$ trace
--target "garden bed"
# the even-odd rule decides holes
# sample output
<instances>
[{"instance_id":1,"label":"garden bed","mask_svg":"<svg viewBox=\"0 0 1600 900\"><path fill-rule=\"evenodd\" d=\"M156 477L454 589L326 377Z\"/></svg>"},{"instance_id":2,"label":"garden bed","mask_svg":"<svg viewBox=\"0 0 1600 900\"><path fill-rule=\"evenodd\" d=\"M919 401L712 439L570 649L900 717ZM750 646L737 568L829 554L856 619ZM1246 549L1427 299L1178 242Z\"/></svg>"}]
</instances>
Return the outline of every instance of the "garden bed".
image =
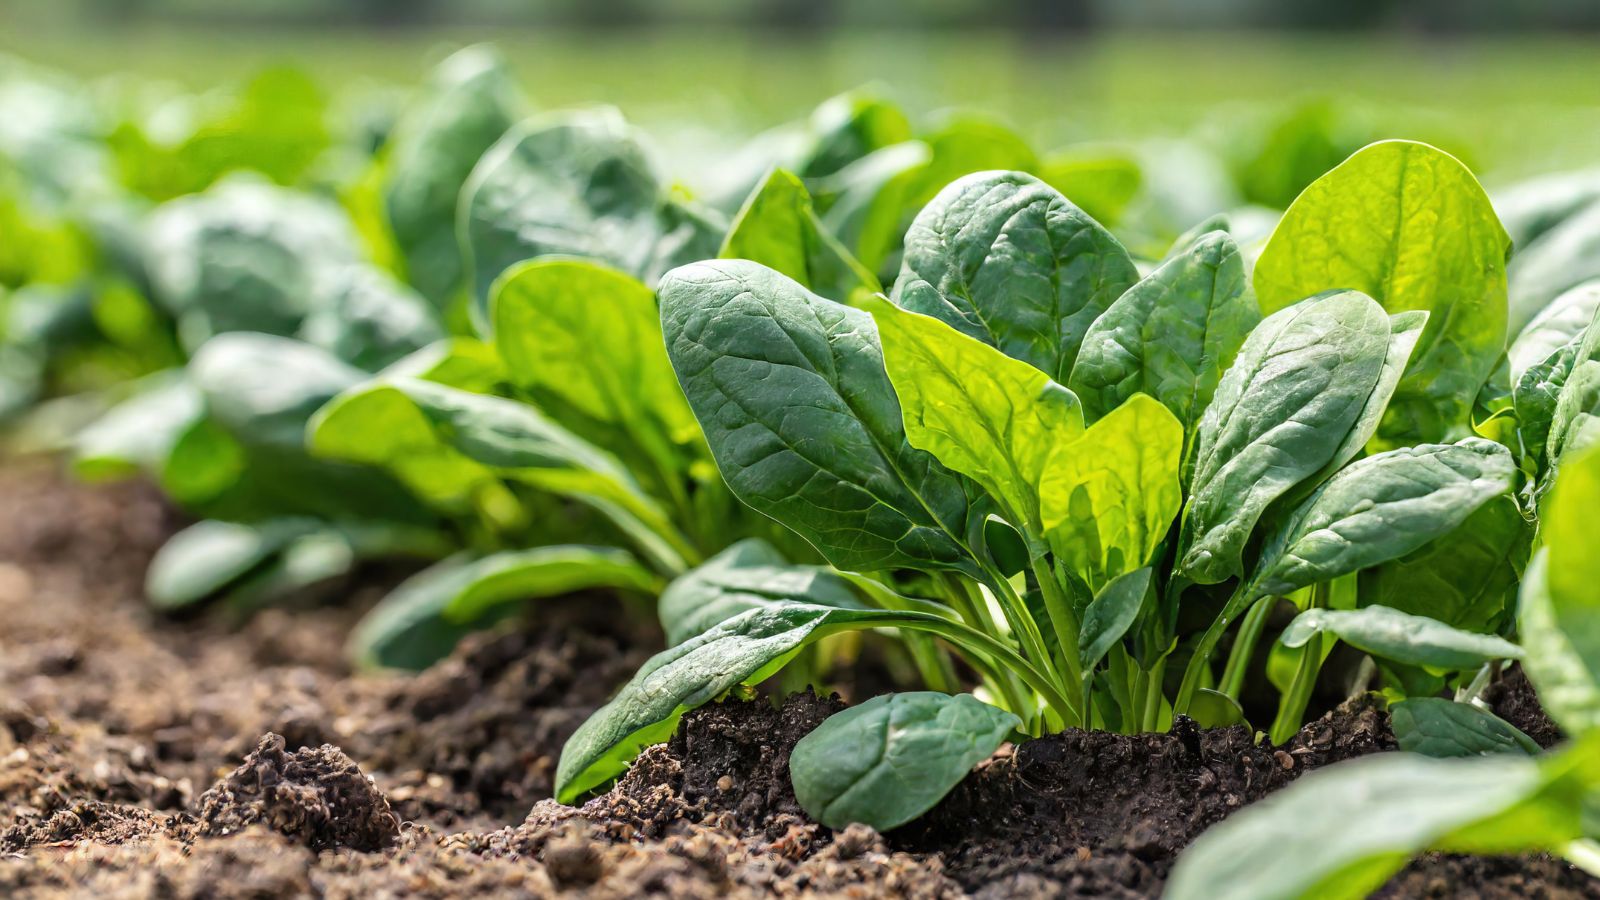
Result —
<instances>
[{"instance_id":1,"label":"garden bed","mask_svg":"<svg viewBox=\"0 0 1600 900\"><path fill-rule=\"evenodd\" d=\"M565 889L599 896L833 893L923 896L1156 895L1177 853L1210 824L1317 767L1394 747L1385 714L1359 702L1312 723L1282 749L1255 745L1241 728L1133 736L1071 731L997 753L926 817L883 836L858 826L838 834L810 821L795 802L787 776L788 751L841 703L801 694L776 707L764 701L722 703L691 713L671 743L648 750L616 789L575 810L547 800L562 741L656 648L659 635L619 632L620 616L593 598L541 606L538 627L473 637L445 662L415 678L352 676L340 643L357 615L394 577L370 572L345 606L258 613L245 624L218 612L180 622L158 621L139 598L143 566L178 521L152 492L137 486L79 488L43 464L13 465L0 475L0 833L0 895L96 894L112 896L318 895L322 896L540 894ZM1600 884L1565 863L1542 856L1469 858L1433 855L1414 862L1384 889L1392 896L1600 897ZM1497 711L1543 743L1556 736L1519 677L1493 690Z\"/></svg>"}]
</instances>

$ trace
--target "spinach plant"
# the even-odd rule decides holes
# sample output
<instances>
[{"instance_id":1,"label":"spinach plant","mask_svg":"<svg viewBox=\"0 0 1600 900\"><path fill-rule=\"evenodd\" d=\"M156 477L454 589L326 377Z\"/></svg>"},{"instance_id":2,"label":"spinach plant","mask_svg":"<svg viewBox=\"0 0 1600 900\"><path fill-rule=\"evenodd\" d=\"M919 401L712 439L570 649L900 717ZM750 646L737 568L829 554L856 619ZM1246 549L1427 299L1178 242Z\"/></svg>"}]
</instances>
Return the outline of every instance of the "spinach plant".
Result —
<instances>
[{"instance_id":1,"label":"spinach plant","mask_svg":"<svg viewBox=\"0 0 1600 900\"><path fill-rule=\"evenodd\" d=\"M1392 399L1435 344L1431 312L1456 329L1454 310L1504 291L1504 245L1482 254L1475 235L1500 233L1487 199L1458 162L1427 146L1393 142L1371 146L1306 191L1307 214L1328 196L1354 196L1348 234L1332 234L1384 266L1404 258L1409 278L1452 287L1420 301L1387 282L1381 300L1347 287L1347 272L1326 272L1257 300L1235 242L1222 230L1192 236L1145 276L1114 236L1048 185L1022 172L983 172L954 181L915 218L892 293L844 306L752 261L703 262L669 272L659 289L668 355L728 486L742 501L805 537L834 570L800 569L762 596L721 578L696 579L699 610L740 611L657 656L571 739L558 770L558 796L567 801L613 777L640 747L669 733L682 711L773 673L815 640L845 630L896 628L924 646L936 691L875 701L831 719L797 746L790 767L800 801L829 826L859 820L885 828L919 815L1003 739L1075 726L1131 731L1163 729L1180 713L1214 724L1241 720L1240 699L1271 611L1287 601L1299 611L1283 645L1294 661L1271 732L1281 741L1298 728L1327 651L1336 638L1394 665L1447 673L1521 655L1507 640L1365 600L1359 578L1450 538L1478 510L1513 493L1518 465L1507 447L1469 434L1467 411L1483 380L1456 379L1452 393L1426 393L1436 431L1390 429L1399 438L1452 440L1395 446L1382 429ZM1443 208L1476 218L1458 252L1420 254L1413 219ZM1409 166L1435 173L1399 214L1374 185ZM1305 240L1293 209L1261 255L1269 272ZM977 675L982 702L949 692L952 652ZM910 794L895 788L912 765L929 787Z\"/></svg>"}]
</instances>

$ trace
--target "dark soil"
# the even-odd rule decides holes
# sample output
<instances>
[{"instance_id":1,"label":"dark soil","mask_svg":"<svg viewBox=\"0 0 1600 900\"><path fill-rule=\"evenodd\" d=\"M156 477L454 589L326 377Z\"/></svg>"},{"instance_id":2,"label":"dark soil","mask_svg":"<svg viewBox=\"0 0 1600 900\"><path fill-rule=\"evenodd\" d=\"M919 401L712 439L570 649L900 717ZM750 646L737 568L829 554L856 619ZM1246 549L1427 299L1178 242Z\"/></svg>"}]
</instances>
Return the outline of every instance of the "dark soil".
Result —
<instances>
[{"instance_id":1,"label":"dark soil","mask_svg":"<svg viewBox=\"0 0 1600 900\"><path fill-rule=\"evenodd\" d=\"M1313 768L1395 746L1385 715L1368 703L1351 703L1309 726L1283 749L1260 746L1241 728L1129 737L1071 731L996 753L925 818L884 835L858 825L838 834L807 819L788 786L788 754L796 741L843 703L805 693L783 703L729 702L690 713L672 741L649 750L613 790L575 809L547 800L560 743L649 653L658 637L624 630L618 610L595 598L541 606L532 624L470 639L449 659L416 678L355 676L343 664L343 635L383 585L355 590L343 606L267 612L242 625L205 615L164 622L146 611L138 588L148 556L180 522L145 488L75 488L46 467L13 467L0 479L0 896L243 897L685 896L1154 896L1180 850L1207 826ZM1383 890L1392 897L1600 897L1596 881L1549 857L1426 857L1413 863ZM1544 743L1559 737L1515 673L1489 693L1499 713Z\"/></svg>"}]
</instances>

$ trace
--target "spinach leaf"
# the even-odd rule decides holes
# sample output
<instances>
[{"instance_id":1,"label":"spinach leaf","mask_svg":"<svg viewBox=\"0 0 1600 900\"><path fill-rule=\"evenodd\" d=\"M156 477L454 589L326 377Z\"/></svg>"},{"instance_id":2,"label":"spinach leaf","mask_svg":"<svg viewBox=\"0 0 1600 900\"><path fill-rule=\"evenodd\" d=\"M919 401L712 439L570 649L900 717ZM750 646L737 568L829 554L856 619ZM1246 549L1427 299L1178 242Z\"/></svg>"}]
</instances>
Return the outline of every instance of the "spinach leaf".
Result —
<instances>
[{"instance_id":1,"label":"spinach leaf","mask_svg":"<svg viewBox=\"0 0 1600 900\"><path fill-rule=\"evenodd\" d=\"M1411 614L1429 617L1468 631L1495 632L1513 603L1532 538L1532 528L1510 496L1499 496L1482 505L1453 530L1410 553L1360 573L1359 602L1363 605L1381 605Z\"/></svg>"},{"instance_id":2,"label":"spinach leaf","mask_svg":"<svg viewBox=\"0 0 1600 900\"><path fill-rule=\"evenodd\" d=\"M492 283L507 269L518 262L550 255L576 256L601 262L650 284L673 265L714 256L724 234L722 224L670 197L637 138L614 109L604 108L534 117L510 130L480 160L462 190L459 225L476 291L476 314L485 316Z\"/></svg>"},{"instance_id":3,"label":"spinach leaf","mask_svg":"<svg viewBox=\"0 0 1600 900\"><path fill-rule=\"evenodd\" d=\"M1594 320L1600 308L1600 280L1582 284L1563 293L1537 314L1520 332L1507 351L1511 380L1515 384L1534 366L1545 362L1553 355L1581 336Z\"/></svg>"},{"instance_id":4,"label":"spinach leaf","mask_svg":"<svg viewBox=\"0 0 1600 900\"><path fill-rule=\"evenodd\" d=\"M860 821L882 831L915 819L943 798L976 764L989 757L1021 722L1017 716L964 694L955 696L934 692L884 694L833 715L795 744L788 763L797 801L814 819L835 830Z\"/></svg>"},{"instance_id":5,"label":"spinach leaf","mask_svg":"<svg viewBox=\"0 0 1600 900\"><path fill-rule=\"evenodd\" d=\"M1389 661L1441 670L1458 670L1472 668L1488 661L1525 658L1522 648L1500 637L1458 630L1432 619L1408 614L1380 606L1370 606L1356 610L1308 609L1295 618L1280 636L1281 643L1292 648L1301 647L1318 633L1330 633L1360 650Z\"/></svg>"},{"instance_id":6,"label":"spinach leaf","mask_svg":"<svg viewBox=\"0 0 1600 900\"><path fill-rule=\"evenodd\" d=\"M1510 298L1510 321L1513 328L1519 329L1534 318L1560 295L1579 284L1600 277L1600 201L1591 203L1562 221L1522 248L1509 265L1507 270L1511 285Z\"/></svg>"},{"instance_id":7,"label":"spinach leaf","mask_svg":"<svg viewBox=\"0 0 1600 900\"><path fill-rule=\"evenodd\" d=\"M739 541L672 582L660 596L658 614L669 645L678 644L750 609L782 601L795 601L844 608L862 607L850 588L850 582L819 567L794 565L766 541L753 538Z\"/></svg>"},{"instance_id":8,"label":"spinach leaf","mask_svg":"<svg viewBox=\"0 0 1600 900\"><path fill-rule=\"evenodd\" d=\"M1390 345L1391 323L1374 301L1359 292L1343 291L1314 297L1268 316L1247 338L1233 365L1223 374L1214 399L1201 418L1195 466L1181 532L1179 573L1200 584L1214 583L1241 573L1243 548L1266 506L1331 460L1356 422L1382 373Z\"/></svg>"},{"instance_id":9,"label":"spinach leaf","mask_svg":"<svg viewBox=\"0 0 1600 900\"><path fill-rule=\"evenodd\" d=\"M1077 650L1082 671L1091 672L1113 645L1120 641L1139 615L1150 587L1153 572L1148 566L1116 577L1100 590L1084 611Z\"/></svg>"},{"instance_id":10,"label":"spinach leaf","mask_svg":"<svg viewBox=\"0 0 1600 900\"><path fill-rule=\"evenodd\" d=\"M304 518L282 518L254 524L207 520L191 525L171 537L153 557L146 574L145 591L152 604L160 609L173 609L190 605L213 595L263 563L295 539L314 532L322 526L315 520Z\"/></svg>"},{"instance_id":11,"label":"spinach leaf","mask_svg":"<svg viewBox=\"0 0 1600 900\"><path fill-rule=\"evenodd\" d=\"M1509 450L1497 443L1470 437L1456 444L1434 444L1389 451L1362 459L1339 471L1293 512L1267 539L1253 581L1255 596L1282 595L1401 557L1452 531L1490 499L1510 494L1517 471Z\"/></svg>"},{"instance_id":12,"label":"spinach leaf","mask_svg":"<svg viewBox=\"0 0 1600 900\"><path fill-rule=\"evenodd\" d=\"M1401 750L1438 758L1481 756L1503 753L1537 755L1541 750L1538 744L1514 726L1490 712L1472 704L1435 697L1414 697L1390 706L1392 727Z\"/></svg>"},{"instance_id":13,"label":"spinach leaf","mask_svg":"<svg viewBox=\"0 0 1600 900\"><path fill-rule=\"evenodd\" d=\"M1469 170L1451 156L1428 145L1406 141L1385 141L1367 146L1307 187L1288 209L1259 258L1252 277L1264 310L1279 310L1321 290L1354 289L1375 298L1387 311L1426 310L1432 313L1413 362L1401 380L1379 435L1394 443L1437 440L1465 432L1470 406L1503 350L1506 333L1506 257L1511 245L1486 195Z\"/></svg>"},{"instance_id":14,"label":"spinach leaf","mask_svg":"<svg viewBox=\"0 0 1600 900\"><path fill-rule=\"evenodd\" d=\"M804 184L794 174L775 168L763 179L738 213L717 256L726 259L745 259L766 265L818 294L840 302L853 303L857 297L882 290L877 278L850 254L820 221Z\"/></svg>"},{"instance_id":15,"label":"spinach leaf","mask_svg":"<svg viewBox=\"0 0 1600 900\"><path fill-rule=\"evenodd\" d=\"M1379 754L1310 774L1207 831L1181 856L1166 887L1167 900L1196 900L1214 897L1220 884L1239 896L1271 900L1298 898L1359 898L1378 888L1412 856L1429 849L1460 852L1501 853L1557 846L1582 835L1582 808L1594 771L1595 745L1592 741L1539 761L1505 754L1476 759L1436 760L1410 754Z\"/></svg>"},{"instance_id":16,"label":"spinach leaf","mask_svg":"<svg viewBox=\"0 0 1600 900\"><path fill-rule=\"evenodd\" d=\"M1083 399L1089 419L1098 419L1142 391L1163 403L1183 425L1186 447L1192 446L1200 414L1211 401L1223 371L1228 368L1249 332L1261 319L1254 300L1246 293L1244 268L1237 246L1225 232L1215 231L1202 236L1119 297L1089 328L1067 384Z\"/></svg>"},{"instance_id":17,"label":"spinach leaf","mask_svg":"<svg viewBox=\"0 0 1600 900\"><path fill-rule=\"evenodd\" d=\"M613 548L560 545L495 553L480 557L460 556L449 558L403 582L364 617L350 637L350 655L361 666L420 670L448 655L460 638L514 611L514 602L562 595L582 590L602 588L650 592L659 588L660 578L643 568L627 553Z\"/></svg>"},{"instance_id":18,"label":"spinach leaf","mask_svg":"<svg viewBox=\"0 0 1600 900\"><path fill-rule=\"evenodd\" d=\"M635 278L594 263L574 260L549 260L525 263L508 270L492 289L495 344L509 379L558 422L597 445L609 447L664 500L683 491L684 471L706 455L697 423L674 379L664 347L658 310L652 292Z\"/></svg>"},{"instance_id":19,"label":"spinach leaf","mask_svg":"<svg viewBox=\"0 0 1600 900\"><path fill-rule=\"evenodd\" d=\"M373 266L355 265L338 268L322 279L319 301L306 315L298 335L310 345L321 347L347 363L366 371L376 371L444 337L444 332L431 306L415 291Z\"/></svg>"},{"instance_id":20,"label":"spinach leaf","mask_svg":"<svg viewBox=\"0 0 1600 900\"><path fill-rule=\"evenodd\" d=\"M1058 559L1095 590L1119 576L1150 563L1159 544L1164 540L1183 501L1178 474L1184 430L1172 413L1147 395L1137 394L1086 430L1079 439L1055 442L1038 483L1043 531Z\"/></svg>"},{"instance_id":21,"label":"spinach leaf","mask_svg":"<svg viewBox=\"0 0 1600 900\"><path fill-rule=\"evenodd\" d=\"M876 329L869 314L818 297L776 272L745 260L697 263L668 273L659 289L668 354L729 488L745 503L800 533L839 569L932 568L971 569L964 544L969 524L982 525L969 511L969 485L907 441L899 404L884 368Z\"/></svg>"},{"instance_id":22,"label":"spinach leaf","mask_svg":"<svg viewBox=\"0 0 1600 900\"><path fill-rule=\"evenodd\" d=\"M1525 666L1548 712L1571 734L1600 730L1600 594L1593 534L1593 516L1600 499L1600 451L1590 450L1577 454L1563 465L1542 518L1542 533L1546 546L1525 574L1520 603L1520 630L1529 652Z\"/></svg>"},{"instance_id":23,"label":"spinach leaf","mask_svg":"<svg viewBox=\"0 0 1600 900\"><path fill-rule=\"evenodd\" d=\"M395 240L404 257L408 280L441 312L464 281L464 268L455 228L455 214L460 190L479 159L515 122L524 103L512 72L501 57L489 46L475 45L456 52L436 67L417 99L405 110L388 142L389 152L383 187L384 208Z\"/></svg>"},{"instance_id":24,"label":"spinach leaf","mask_svg":"<svg viewBox=\"0 0 1600 900\"><path fill-rule=\"evenodd\" d=\"M901 307L941 319L953 327L1045 372L1058 382L1066 382L1087 328L1139 277L1126 251L1109 233L1047 184L1020 172L985 172L964 177L947 186L915 219L905 238L905 257L891 298Z\"/></svg>"},{"instance_id":25,"label":"spinach leaf","mask_svg":"<svg viewBox=\"0 0 1600 900\"><path fill-rule=\"evenodd\" d=\"M927 451L946 466L973 479L1001 501L1017 527L1034 534L1041 528L1040 481L1053 447L1083 434L1083 414L1077 397L1042 372L960 332L937 319L904 310L879 297L863 302L876 322L887 372L900 403L907 439L913 447Z\"/></svg>"}]
</instances>

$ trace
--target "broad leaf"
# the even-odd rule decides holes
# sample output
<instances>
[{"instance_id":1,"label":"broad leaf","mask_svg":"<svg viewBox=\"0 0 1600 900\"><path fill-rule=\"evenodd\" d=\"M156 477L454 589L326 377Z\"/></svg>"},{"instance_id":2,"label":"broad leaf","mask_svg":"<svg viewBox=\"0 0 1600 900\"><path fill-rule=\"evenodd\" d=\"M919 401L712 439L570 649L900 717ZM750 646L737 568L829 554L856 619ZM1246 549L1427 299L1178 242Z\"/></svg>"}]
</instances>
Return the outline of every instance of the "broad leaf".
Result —
<instances>
[{"instance_id":1,"label":"broad leaf","mask_svg":"<svg viewBox=\"0 0 1600 900\"><path fill-rule=\"evenodd\" d=\"M1600 310L1600 279L1577 286L1561 294L1535 316L1520 332L1507 351L1511 379L1514 385L1532 367L1544 362L1584 333Z\"/></svg>"},{"instance_id":2,"label":"broad leaf","mask_svg":"<svg viewBox=\"0 0 1600 900\"><path fill-rule=\"evenodd\" d=\"M1390 312L1425 310L1431 314L1413 361L1399 385L1380 434L1394 443L1439 440L1464 431L1473 399L1495 365L1506 340L1506 257L1511 244L1480 184L1458 160L1430 146L1408 141L1385 141L1365 147L1305 189L1287 211L1257 261L1252 282L1265 311L1279 310L1320 291L1349 288L1369 295Z\"/></svg>"},{"instance_id":3,"label":"broad leaf","mask_svg":"<svg viewBox=\"0 0 1600 900\"><path fill-rule=\"evenodd\" d=\"M1453 530L1406 555L1360 573L1359 600L1362 605L1380 605L1431 618L1468 631L1495 631L1514 607L1514 600L1532 537L1532 528L1522 515L1512 497L1492 498Z\"/></svg>"},{"instance_id":4,"label":"broad leaf","mask_svg":"<svg viewBox=\"0 0 1600 900\"><path fill-rule=\"evenodd\" d=\"M1355 610L1310 609L1297 616L1283 632L1279 640L1290 648L1301 647L1315 634L1328 633L1365 652L1386 660L1438 670L1469 669L1490 661L1523 658L1523 649L1500 637L1458 630L1435 620L1379 606L1371 606Z\"/></svg>"},{"instance_id":5,"label":"broad leaf","mask_svg":"<svg viewBox=\"0 0 1600 900\"><path fill-rule=\"evenodd\" d=\"M1502 753L1537 755L1541 750L1538 744L1514 726L1490 712L1472 704L1435 697L1418 697L1404 700L1390 706L1392 727L1401 750L1438 758L1481 756Z\"/></svg>"},{"instance_id":6,"label":"broad leaf","mask_svg":"<svg viewBox=\"0 0 1600 900\"><path fill-rule=\"evenodd\" d=\"M1539 761L1504 754L1482 759L1436 760L1410 754L1379 754L1306 775L1289 787L1232 816L1200 836L1180 858L1162 895L1169 900L1210 900L1224 884L1229 894L1261 900L1362 898L1381 885L1412 856L1429 849L1479 853L1506 853L1557 846L1582 835L1582 803L1593 776L1595 746L1591 743Z\"/></svg>"},{"instance_id":7,"label":"broad leaf","mask_svg":"<svg viewBox=\"0 0 1600 900\"><path fill-rule=\"evenodd\" d=\"M78 432L73 441L73 467L77 476L88 479L101 479L128 475L135 471L159 472L182 435L204 416L204 402L201 393L178 369L150 375L135 385L133 394Z\"/></svg>"},{"instance_id":8,"label":"broad leaf","mask_svg":"<svg viewBox=\"0 0 1600 900\"><path fill-rule=\"evenodd\" d=\"M188 366L189 377L205 396L209 413L237 437L247 443L290 449L303 448L306 421L333 396L366 379L365 373L306 343L264 334L238 333L217 336L201 347Z\"/></svg>"},{"instance_id":9,"label":"broad leaf","mask_svg":"<svg viewBox=\"0 0 1600 900\"><path fill-rule=\"evenodd\" d=\"M1090 427L1078 439L1054 444L1039 484L1043 530L1058 559L1096 590L1115 578L1149 563L1159 544L1164 540L1182 503L1179 475L1184 430L1172 413L1147 395L1137 394Z\"/></svg>"},{"instance_id":10,"label":"broad leaf","mask_svg":"<svg viewBox=\"0 0 1600 900\"><path fill-rule=\"evenodd\" d=\"M1041 528L1040 481L1053 447L1083 435L1083 413L1077 397L1042 372L956 330L937 319L904 310L878 297L862 304L874 316L883 350L884 364L902 409L906 436L912 446L929 452L947 467L971 477L1002 502L1018 527L1035 533Z\"/></svg>"},{"instance_id":11,"label":"broad leaf","mask_svg":"<svg viewBox=\"0 0 1600 900\"><path fill-rule=\"evenodd\" d=\"M145 578L145 591L152 604L161 609L171 609L189 605L213 595L266 561L291 541L324 527L313 520L294 518L247 524L211 520L201 521L173 535L152 558Z\"/></svg>"},{"instance_id":12,"label":"broad leaf","mask_svg":"<svg viewBox=\"0 0 1600 900\"><path fill-rule=\"evenodd\" d=\"M444 331L431 305L413 290L374 266L353 265L338 268L322 280L319 301L309 312L298 334L304 341L328 351L341 360L365 371L376 371L444 337Z\"/></svg>"},{"instance_id":13,"label":"broad leaf","mask_svg":"<svg viewBox=\"0 0 1600 900\"><path fill-rule=\"evenodd\" d=\"M1525 664L1546 708L1566 730L1577 735L1600 728L1600 558L1595 552L1594 515L1600 503L1600 452L1590 449L1565 462L1544 511L1542 534L1547 548L1524 577L1521 606L1521 633L1530 653Z\"/></svg>"},{"instance_id":14,"label":"broad leaf","mask_svg":"<svg viewBox=\"0 0 1600 900\"><path fill-rule=\"evenodd\" d=\"M1344 291L1314 297L1268 316L1252 333L1221 380L1213 401L1202 416L1190 497L1184 512L1179 573L1198 583L1213 583L1241 574L1243 548L1266 506L1332 460L1360 416L1382 373L1391 343L1392 324L1375 302L1358 292Z\"/></svg>"},{"instance_id":15,"label":"broad leaf","mask_svg":"<svg viewBox=\"0 0 1600 900\"><path fill-rule=\"evenodd\" d=\"M723 227L670 198L637 138L614 109L598 109L534 117L511 130L482 157L462 190L459 226L467 247L480 315L485 313L491 284L509 267L524 260L553 255L576 256L604 263L650 284L673 265L714 256L722 238Z\"/></svg>"},{"instance_id":16,"label":"broad leaf","mask_svg":"<svg viewBox=\"0 0 1600 900\"><path fill-rule=\"evenodd\" d=\"M536 261L512 268L497 282L492 292L495 344L510 379L559 422L628 461L635 472L651 473L659 494L681 489L682 472L700 439L698 426L674 379L663 344L659 314L652 292L635 278L594 263L571 260Z\"/></svg>"},{"instance_id":17,"label":"broad leaf","mask_svg":"<svg viewBox=\"0 0 1600 900\"><path fill-rule=\"evenodd\" d=\"M1139 392L1163 402L1184 427L1186 447L1191 445L1198 419L1211 401L1219 381L1260 316L1253 298L1245 292L1244 268L1237 246L1225 232L1215 231L1202 236L1128 290L1089 327L1067 385L1084 400L1091 421L1105 415Z\"/></svg>"},{"instance_id":18,"label":"broad leaf","mask_svg":"<svg viewBox=\"0 0 1600 900\"><path fill-rule=\"evenodd\" d=\"M1491 499L1511 493L1517 469L1509 451L1498 443L1471 437L1456 444L1434 444L1388 451L1359 460L1336 473L1303 503L1267 538L1253 583L1255 596L1282 595L1398 558L1450 532Z\"/></svg>"},{"instance_id":19,"label":"broad leaf","mask_svg":"<svg viewBox=\"0 0 1600 900\"><path fill-rule=\"evenodd\" d=\"M629 554L612 548L560 545L497 553L481 557L455 557L430 567L399 585L365 616L350 637L350 654L360 665L419 670L446 656L462 637L511 611L509 603L558 596L583 590L609 589L651 592L659 588L660 579L640 566Z\"/></svg>"},{"instance_id":20,"label":"broad leaf","mask_svg":"<svg viewBox=\"0 0 1600 900\"><path fill-rule=\"evenodd\" d=\"M842 302L851 303L856 296L882 290L877 278L850 254L819 220L804 184L793 174L777 168L769 172L746 201L732 225L718 254L719 258L752 260L778 271L815 293Z\"/></svg>"},{"instance_id":21,"label":"broad leaf","mask_svg":"<svg viewBox=\"0 0 1600 900\"><path fill-rule=\"evenodd\" d=\"M884 694L835 714L795 744L788 763L797 801L816 820L835 830L858 822L883 831L906 823L930 809L978 763L989 757L1022 721L1016 716L964 694L955 696L934 692Z\"/></svg>"},{"instance_id":22,"label":"broad leaf","mask_svg":"<svg viewBox=\"0 0 1600 900\"><path fill-rule=\"evenodd\" d=\"M904 261L892 295L896 305L941 319L953 327L1039 369L1064 384L1089 326L1138 278L1127 251L1107 231L1048 185L1021 172L985 172L964 177L947 186L917 217L906 236Z\"/></svg>"},{"instance_id":23,"label":"broad leaf","mask_svg":"<svg viewBox=\"0 0 1600 900\"><path fill-rule=\"evenodd\" d=\"M388 143L390 149L384 179L384 207L396 241L405 258L409 281L441 311L464 281L464 269L455 228L457 201L463 185L481 156L512 126L523 104L513 73L502 59L488 46L474 45L454 53L435 68L417 99L405 110Z\"/></svg>"},{"instance_id":24,"label":"broad leaf","mask_svg":"<svg viewBox=\"0 0 1600 900\"><path fill-rule=\"evenodd\" d=\"M1600 277L1600 201L1591 203L1562 221L1519 250L1507 269L1510 280L1511 326L1517 329L1529 322L1564 292L1586 281Z\"/></svg>"},{"instance_id":25,"label":"broad leaf","mask_svg":"<svg viewBox=\"0 0 1600 900\"><path fill-rule=\"evenodd\" d=\"M748 505L798 532L840 569L872 570L899 567L965 568L971 565L962 544L969 521L968 485L906 439L900 408L884 368L876 331L870 314L817 297L782 275L744 260L697 263L671 272L661 284L662 317L669 357L730 489Z\"/></svg>"},{"instance_id":26,"label":"broad leaf","mask_svg":"<svg viewBox=\"0 0 1600 900\"><path fill-rule=\"evenodd\" d=\"M1150 586L1152 569L1145 567L1115 578L1096 595L1084 612L1079 634L1078 651L1081 669L1086 673L1091 672L1112 646L1121 640L1138 616Z\"/></svg>"},{"instance_id":27,"label":"broad leaf","mask_svg":"<svg viewBox=\"0 0 1600 900\"><path fill-rule=\"evenodd\" d=\"M783 601L794 601L844 608L862 607L846 580L819 567L794 565L763 540L751 538L736 543L670 583L659 599L658 612L669 645L678 644L750 609Z\"/></svg>"}]
</instances>

